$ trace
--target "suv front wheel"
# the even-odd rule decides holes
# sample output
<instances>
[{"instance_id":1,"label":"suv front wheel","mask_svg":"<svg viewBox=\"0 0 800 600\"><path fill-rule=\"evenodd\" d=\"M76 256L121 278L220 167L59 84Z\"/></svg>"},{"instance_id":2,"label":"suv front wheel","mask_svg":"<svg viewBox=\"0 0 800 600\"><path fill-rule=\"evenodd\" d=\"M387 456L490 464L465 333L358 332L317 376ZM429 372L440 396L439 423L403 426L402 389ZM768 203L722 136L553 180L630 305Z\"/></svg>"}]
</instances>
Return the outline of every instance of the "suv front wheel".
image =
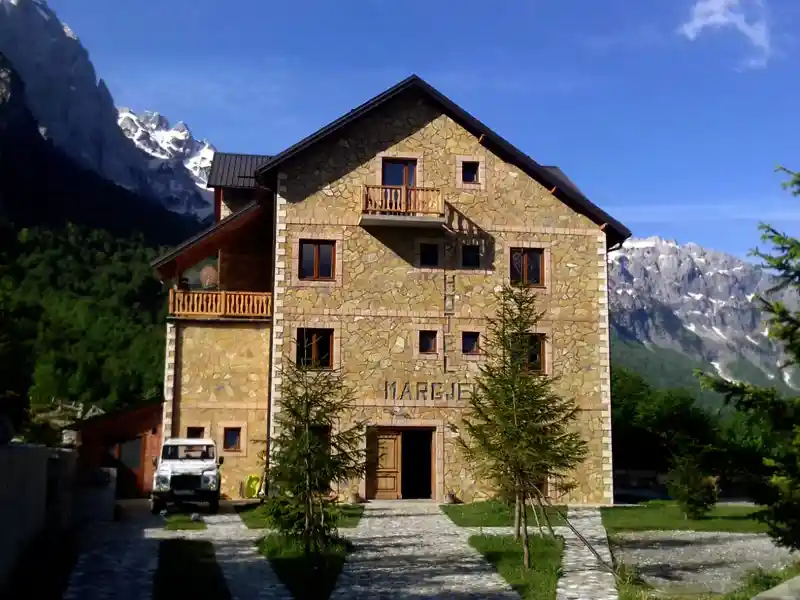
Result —
<instances>
[{"instance_id":1,"label":"suv front wheel","mask_svg":"<svg viewBox=\"0 0 800 600\"><path fill-rule=\"evenodd\" d=\"M151 514L155 515L160 513L164 509L165 505L163 501L151 496L149 501L149 505Z\"/></svg>"},{"instance_id":2,"label":"suv front wheel","mask_svg":"<svg viewBox=\"0 0 800 600\"><path fill-rule=\"evenodd\" d=\"M211 514L215 514L218 512L220 499L219 495L214 496L209 502L209 511Z\"/></svg>"}]
</instances>

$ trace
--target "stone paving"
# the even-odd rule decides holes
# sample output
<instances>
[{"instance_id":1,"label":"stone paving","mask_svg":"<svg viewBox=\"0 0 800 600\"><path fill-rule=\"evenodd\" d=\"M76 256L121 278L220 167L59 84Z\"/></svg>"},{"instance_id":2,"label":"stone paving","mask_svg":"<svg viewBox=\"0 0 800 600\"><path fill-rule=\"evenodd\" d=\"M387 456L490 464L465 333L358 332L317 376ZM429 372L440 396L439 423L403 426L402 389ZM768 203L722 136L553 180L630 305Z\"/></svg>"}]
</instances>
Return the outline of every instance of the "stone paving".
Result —
<instances>
[{"instance_id":1,"label":"stone paving","mask_svg":"<svg viewBox=\"0 0 800 600\"><path fill-rule=\"evenodd\" d=\"M493 600L520 600L518 595L467 540L472 534L513 535L510 527L476 528L458 527L442 513L438 505L429 501L374 501L365 505L365 512L357 528L340 530L355 544L355 551L349 556L332 595L332 600L441 598L455 600L474 598ZM249 530L234 511L225 514L203 515L207 530L166 531L161 516L139 515L129 523L109 524L87 535L86 545L72 574L64 600L151 599L153 576L157 567L160 540L175 538L211 540L214 544L217 561L225 577L233 600L291 600L291 594L278 579L268 562L257 553L255 542L266 530ZM602 569L595 558L567 527L559 526L554 531L565 539L563 574L558 584L557 600L618 600L613 576ZM610 565L611 557L598 509L570 509L570 520ZM533 534L538 534L534 527L528 529Z\"/></svg>"},{"instance_id":2,"label":"stone paving","mask_svg":"<svg viewBox=\"0 0 800 600\"><path fill-rule=\"evenodd\" d=\"M364 515L355 530L341 530L357 547L349 557L330 600L363 599L400 599L404 600L428 598L459 599L519 600L519 596L467 541L470 532L456 526L441 511L436 503L429 501L372 501L365 506Z\"/></svg>"}]
</instances>

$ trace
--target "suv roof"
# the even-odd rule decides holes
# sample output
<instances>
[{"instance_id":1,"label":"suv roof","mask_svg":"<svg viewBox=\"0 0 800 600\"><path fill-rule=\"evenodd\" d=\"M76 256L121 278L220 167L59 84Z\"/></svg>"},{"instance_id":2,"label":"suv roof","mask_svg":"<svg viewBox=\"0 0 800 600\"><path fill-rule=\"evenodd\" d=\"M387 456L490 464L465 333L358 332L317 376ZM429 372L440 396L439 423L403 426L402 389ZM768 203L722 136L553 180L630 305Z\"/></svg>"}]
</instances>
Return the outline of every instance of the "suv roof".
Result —
<instances>
[{"instance_id":1,"label":"suv roof","mask_svg":"<svg viewBox=\"0 0 800 600\"><path fill-rule=\"evenodd\" d=\"M206 438L169 438L164 440L163 444L166 445L215 445L214 439Z\"/></svg>"}]
</instances>

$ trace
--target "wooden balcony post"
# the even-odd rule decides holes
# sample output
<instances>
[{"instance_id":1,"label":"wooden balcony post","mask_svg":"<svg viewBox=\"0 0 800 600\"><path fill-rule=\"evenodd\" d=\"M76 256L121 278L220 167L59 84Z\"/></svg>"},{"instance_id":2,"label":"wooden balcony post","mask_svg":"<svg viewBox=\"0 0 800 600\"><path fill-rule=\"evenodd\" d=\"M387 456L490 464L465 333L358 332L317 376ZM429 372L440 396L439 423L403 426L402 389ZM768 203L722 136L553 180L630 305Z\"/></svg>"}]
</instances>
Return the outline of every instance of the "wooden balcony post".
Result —
<instances>
[{"instance_id":1,"label":"wooden balcony post","mask_svg":"<svg viewBox=\"0 0 800 600\"><path fill-rule=\"evenodd\" d=\"M169 314L171 315L175 313L175 292L174 288L170 287L169 292Z\"/></svg>"}]
</instances>

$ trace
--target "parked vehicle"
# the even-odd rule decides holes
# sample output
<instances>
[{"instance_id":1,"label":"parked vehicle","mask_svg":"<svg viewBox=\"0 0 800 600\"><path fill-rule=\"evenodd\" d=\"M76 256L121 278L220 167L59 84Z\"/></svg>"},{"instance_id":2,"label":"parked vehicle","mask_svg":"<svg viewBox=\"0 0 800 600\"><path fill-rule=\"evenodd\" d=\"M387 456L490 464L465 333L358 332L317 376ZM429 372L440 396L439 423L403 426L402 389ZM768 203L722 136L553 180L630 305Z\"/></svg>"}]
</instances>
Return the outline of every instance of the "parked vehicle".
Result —
<instances>
[{"instance_id":1,"label":"parked vehicle","mask_svg":"<svg viewBox=\"0 0 800 600\"><path fill-rule=\"evenodd\" d=\"M170 438L163 442L160 457L156 461L152 492L150 499L150 509L153 514L159 513L171 502L197 501L208 503L210 513L216 513L219 507L220 493L220 475L219 466L223 464L224 457L217 458L217 449L214 441L210 439Z\"/></svg>"}]
</instances>

